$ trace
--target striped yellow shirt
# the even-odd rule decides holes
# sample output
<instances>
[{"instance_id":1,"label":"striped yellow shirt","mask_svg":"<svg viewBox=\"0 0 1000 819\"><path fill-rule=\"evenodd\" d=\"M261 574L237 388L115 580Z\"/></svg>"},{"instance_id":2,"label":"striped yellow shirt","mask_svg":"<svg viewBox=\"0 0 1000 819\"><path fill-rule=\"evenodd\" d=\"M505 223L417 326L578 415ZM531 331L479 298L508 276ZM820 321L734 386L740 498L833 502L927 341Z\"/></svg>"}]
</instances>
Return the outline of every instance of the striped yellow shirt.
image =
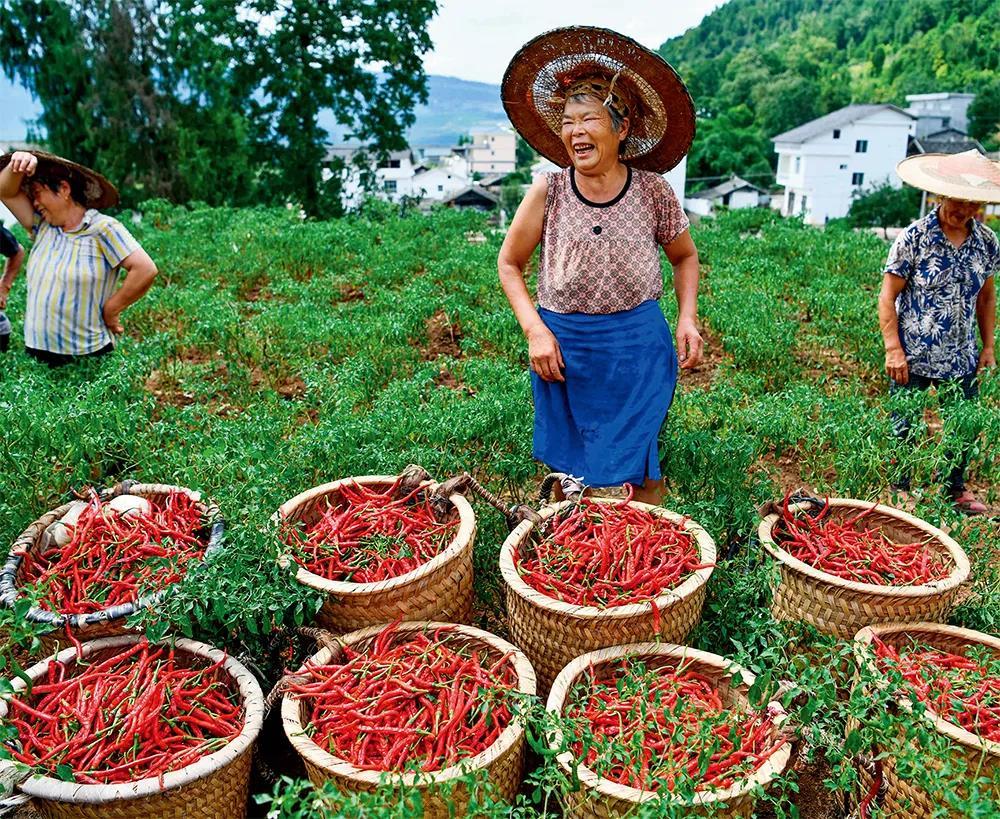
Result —
<instances>
[{"instance_id":1,"label":"striped yellow shirt","mask_svg":"<svg viewBox=\"0 0 1000 819\"><path fill-rule=\"evenodd\" d=\"M116 289L118 265L140 246L120 222L91 208L86 212L82 223L72 231L49 225L36 214L33 232L34 240L26 267L27 303L24 321L25 347L67 355L83 355L98 351L114 339L103 320L102 307Z\"/></svg>"}]
</instances>

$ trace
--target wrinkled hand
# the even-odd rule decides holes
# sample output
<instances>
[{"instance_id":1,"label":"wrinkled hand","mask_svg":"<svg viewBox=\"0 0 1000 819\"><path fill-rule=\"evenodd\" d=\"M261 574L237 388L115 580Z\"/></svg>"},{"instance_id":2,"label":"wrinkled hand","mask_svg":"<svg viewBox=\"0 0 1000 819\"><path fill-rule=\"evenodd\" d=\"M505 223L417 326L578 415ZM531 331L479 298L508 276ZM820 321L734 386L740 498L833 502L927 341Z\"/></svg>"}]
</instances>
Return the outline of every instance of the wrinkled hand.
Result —
<instances>
[{"instance_id":1,"label":"wrinkled hand","mask_svg":"<svg viewBox=\"0 0 1000 819\"><path fill-rule=\"evenodd\" d=\"M997 365L995 352L994 348L983 348L980 354L977 371L981 372L983 370L989 368L995 368Z\"/></svg>"},{"instance_id":2,"label":"wrinkled hand","mask_svg":"<svg viewBox=\"0 0 1000 819\"><path fill-rule=\"evenodd\" d=\"M38 161L36 156L31 153L23 151L16 151L12 155L9 165L13 173L20 174L24 174L28 176L32 176L36 169Z\"/></svg>"},{"instance_id":3,"label":"wrinkled hand","mask_svg":"<svg viewBox=\"0 0 1000 819\"><path fill-rule=\"evenodd\" d=\"M683 320L678 322L676 330L676 343L681 369L692 369L698 366L702 361L704 346L704 342L694 322L690 320Z\"/></svg>"},{"instance_id":4,"label":"wrinkled hand","mask_svg":"<svg viewBox=\"0 0 1000 819\"><path fill-rule=\"evenodd\" d=\"M532 370L538 374L543 380L551 382L561 382L565 381L562 370L565 366L557 340L550 330L543 325L528 334L528 352Z\"/></svg>"},{"instance_id":5,"label":"wrinkled hand","mask_svg":"<svg viewBox=\"0 0 1000 819\"><path fill-rule=\"evenodd\" d=\"M119 335L124 334L124 329L121 323L120 317L120 313L110 309L105 305L102 310L102 315L105 324L112 334Z\"/></svg>"},{"instance_id":6,"label":"wrinkled hand","mask_svg":"<svg viewBox=\"0 0 1000 819\"><path fill-rule=\"evenodd\" d=\"M904 352L901 348L894 348L886 351L885 362L885 369L890 378L897 383L901 385L907 385L909 375L908 366Z\"/></svg>"}]
</instances>

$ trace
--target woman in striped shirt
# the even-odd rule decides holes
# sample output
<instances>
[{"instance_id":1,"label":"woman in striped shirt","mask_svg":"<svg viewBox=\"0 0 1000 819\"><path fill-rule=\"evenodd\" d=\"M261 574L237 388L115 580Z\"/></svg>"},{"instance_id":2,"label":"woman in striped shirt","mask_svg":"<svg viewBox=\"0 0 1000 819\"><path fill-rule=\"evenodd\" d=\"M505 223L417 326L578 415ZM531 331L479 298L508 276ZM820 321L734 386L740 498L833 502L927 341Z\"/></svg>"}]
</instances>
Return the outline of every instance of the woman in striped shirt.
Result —
<instances>
[{"instance_id":1,"label":"woman in striped shirt","mask_svg":"<svg viewBox=\"0 0 1000 819\"><path fill-rule=\"evenodd\" d=\"M115 336L123 332L120 314L148 291L157 272L154 262L119 221L98 211L117 204L118 196L113 186L99 174L56 156L39 151L18 151L0 158L0 198L34 239L26 267L27 295L24 323L25 348L29 355L54 367L85 357L106 354L113 349ZM124 281L118 286L120 268L127 272Z\"/></svg>"}]
</instances>

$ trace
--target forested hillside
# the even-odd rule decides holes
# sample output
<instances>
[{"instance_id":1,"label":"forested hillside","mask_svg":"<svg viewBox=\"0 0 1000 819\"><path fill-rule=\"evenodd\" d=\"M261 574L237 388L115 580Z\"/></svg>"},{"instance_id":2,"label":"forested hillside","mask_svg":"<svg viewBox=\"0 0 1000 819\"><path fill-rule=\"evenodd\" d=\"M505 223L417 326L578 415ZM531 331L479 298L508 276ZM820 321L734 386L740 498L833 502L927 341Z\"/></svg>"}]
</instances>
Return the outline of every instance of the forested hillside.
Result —
<instances>
[{"instance_id":1,"label":"forested hillside","mask_svg":"<svg viewBox=\"0 0 1000 819\"><path fill-rule=\"evenodd\" d=\"M940 91L970 91L978 94L969 131L996 150L1000 120L1000 0L731 0L683 35L663 43L659 52L678 69L688 84L700 112L699 134L690 158L689 175L768 173L773 158L770 137L851 102L891 102L903 105L907 94Z\"/></svg>"}]
</instances>

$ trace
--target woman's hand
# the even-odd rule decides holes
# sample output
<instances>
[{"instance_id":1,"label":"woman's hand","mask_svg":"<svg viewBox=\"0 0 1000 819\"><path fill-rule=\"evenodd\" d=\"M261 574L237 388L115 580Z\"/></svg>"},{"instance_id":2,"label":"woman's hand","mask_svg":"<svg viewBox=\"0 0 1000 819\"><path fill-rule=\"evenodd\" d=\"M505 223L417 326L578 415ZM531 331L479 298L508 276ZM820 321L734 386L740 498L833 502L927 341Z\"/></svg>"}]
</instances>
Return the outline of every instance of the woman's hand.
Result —
<instances>
[{"instance_id":1,"label":"woman's hand","mask_svg":"<svg viewBox=\"0 0 1000 819\"><path fill-rule=\"evenodd\" d=\"M977 370L980 372L988 368L995 368L997 364L996 360L995 349L991 347L984 347L981 351L979 358L978 366Z\"/></svg>"},{"instance_id":2,"label":"woman's hand","mask_svg":"<svg viewBox=\"0 0 1000 819\"><path fill-rule=\"evenodd\" d=\"M527 333L529 359L532 369L544 380L550 382L565 382L562 370L565 366L558 343L554 335L548 328L541 324Z\"/></svg>"},{"instance_id":3,"label":"woman's hand","mask_svg":"<svg viewBox=\"0 0 1000 819\"><path fill-rule=\"evenodd\" d=\"M678 320L676 331L676 342L681 369L693 369L700 364L703 356L704 342L694 322L689 319Z\"/></svg>"},{"instance_id":4,"label":"woman's hand","mask_svg":"<svg viewBox=\"0 0 1000 819\"><path fill-rule=\"evenodd\" d=\"M886 350L885 361L885 368L887 373L892 380L901 385L906 385L908 382L908 366L904 352L901 347L894 347Z\"/></svg>"},{"instance_id":5,"label":"woman's hand","mask_svg":"<svg viewBox=\"0 0 1000 819\"><path fill-rule=\"evenodd\" d=\"M16 174L24 174L28 176L32 176L36 169L38 161L36 156L31 153L23 151L16 151L12 155L9 165L12 172Z\"/></svg>"},{"instance_id":6,"label":"woman's hand","mask_svg":"<svg viewBox=\"0 0 1000 819\"><path fill-rule=\"evenodd\" d=\"M120 319L120 312L114 309L109 307L110 301L102 307L102 314L104 322L110 332L115 335L121 335L125 332Z\"/></svg>"}]
</instances>

